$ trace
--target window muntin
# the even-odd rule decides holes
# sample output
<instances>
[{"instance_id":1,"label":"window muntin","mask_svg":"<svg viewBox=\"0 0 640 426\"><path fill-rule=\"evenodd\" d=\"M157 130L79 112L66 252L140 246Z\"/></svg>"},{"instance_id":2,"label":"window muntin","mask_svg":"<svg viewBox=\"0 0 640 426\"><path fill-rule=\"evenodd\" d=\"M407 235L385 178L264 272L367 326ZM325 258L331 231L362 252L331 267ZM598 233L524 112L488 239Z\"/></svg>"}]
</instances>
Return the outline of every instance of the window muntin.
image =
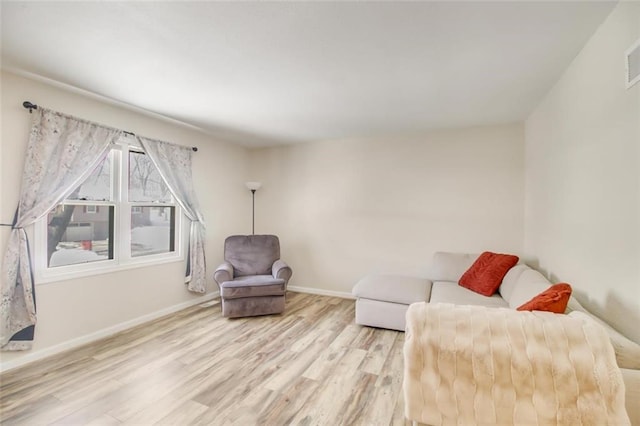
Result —
<instances>
[{"instance_id":1,"label":"window muntin","mask_svg":"<svg viewBox=\"0 0 640 426\"><path fill-rule=\"evenodd\" d=\"M83 183L36 225L36 278L39 283L130 268L140 264L163 263L182 259L181 228L181 210L166 187L153 163L138 148L121 141L110 152ZM61 213L71 209L65 229L54 229L65 223L60 223ZM105 239L105 228L108 234Z\"/></svg>"}]
</instances>

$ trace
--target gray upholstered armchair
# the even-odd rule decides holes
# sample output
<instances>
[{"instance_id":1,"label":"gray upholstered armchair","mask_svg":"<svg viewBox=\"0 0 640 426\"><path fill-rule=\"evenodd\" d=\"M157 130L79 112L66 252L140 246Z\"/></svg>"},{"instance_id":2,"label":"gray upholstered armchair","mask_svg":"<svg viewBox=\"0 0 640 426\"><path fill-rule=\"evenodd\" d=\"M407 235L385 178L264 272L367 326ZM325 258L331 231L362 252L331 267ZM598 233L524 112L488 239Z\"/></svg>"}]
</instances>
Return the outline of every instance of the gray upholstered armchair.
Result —
<instances>
[{"instance_id":1,"label":"gray upholstered armchair","mask_svg":"<svg viewBox=\"0 0 640 426\"><path fill-rule=\"evenodd\" d=\"M226 238L224 248L224 254L225 262L216 269L214 277L220 288L222 311L223 317L241 317L274 314L283 312L285 307L285 297L287 284L292 274L291 268L280 259L280 247L278 237L273 235L237 235Z\"/></svg>"}]
</instances>

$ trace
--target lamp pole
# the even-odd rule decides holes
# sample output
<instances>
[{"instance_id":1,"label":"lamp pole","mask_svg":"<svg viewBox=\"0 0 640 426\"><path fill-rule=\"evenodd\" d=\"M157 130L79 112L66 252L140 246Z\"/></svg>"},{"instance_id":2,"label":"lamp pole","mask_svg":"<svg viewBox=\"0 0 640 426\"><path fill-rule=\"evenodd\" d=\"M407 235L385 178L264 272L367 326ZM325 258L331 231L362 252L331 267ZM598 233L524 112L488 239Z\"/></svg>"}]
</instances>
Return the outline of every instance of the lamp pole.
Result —
<instances>
[{"instance_id":1,"label":"lamp pole","mask_svg":"<svg viewBox=\"0 0 640 426\"><path fill-rule=\"evenodd\" d=\"M246 182L245 184L247 188L251 191L252 195L252 235L255 235L255 192L262 186L262 182Z\"/></svg>"},{"instance_id":2,"label":"lamp pole","mask_svg":"<svg viewBox=\"0 0 640 426\"><path fill-rule=\"evenodd\" d=\"M255 195L256 189L251 189L252 197L252 235L255 235Z\"/></svg>"}]
</instances>

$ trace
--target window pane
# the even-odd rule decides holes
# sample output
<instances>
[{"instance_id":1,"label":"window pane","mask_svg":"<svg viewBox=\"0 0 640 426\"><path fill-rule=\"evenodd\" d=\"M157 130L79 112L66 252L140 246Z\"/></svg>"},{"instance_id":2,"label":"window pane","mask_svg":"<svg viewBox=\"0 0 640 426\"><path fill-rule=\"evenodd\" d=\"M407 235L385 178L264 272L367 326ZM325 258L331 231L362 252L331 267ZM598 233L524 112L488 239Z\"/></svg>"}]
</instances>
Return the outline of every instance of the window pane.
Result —
<instances>
[{"instance_id":1,"label":"window pane","mask_svg":"<svg viewBox=\"0 0 640 426\"><path fill-rule=\"evenodd\" d=\"M113 241L114 207L105 205L58 205L48 216L47 248L48 252L48 266L52 267L99 261L113 258Z\"/></svg>"},{"instance_id":2,"label":"window pane","mask_svg":"<svg viewBox=\"0 0 640 426\"><path fill-rule=\"evenodd\" d=\"M106 201L111 200L111 189L112 153L110 153L97 167L92 173L67 199L72 200L83 200Z\"/></svg>"},{"instance_id":3,"label":"window pane","mask_svg":"<svg viewBox=\"0 0 640 426\"><path fill-rule=\"evenodd\" d=\"M131 256L135 257L154 254L173 252L175 244L174 240L175 230L175 207L141 206L133 206L131 213Z\"/></svg>"},{"instance_id":4,"label":"window pane","mask_svg":"<svg viewBox=\"0 0 640 426\"><path fill-rule=\"evenodd\" d=\"M129 201L138 202L146 202L150 201L159 202L171 202L171 195L166 185L162 179L156 168L148 157L143 153L129 151Z\"/></svg>"}]
</instances>

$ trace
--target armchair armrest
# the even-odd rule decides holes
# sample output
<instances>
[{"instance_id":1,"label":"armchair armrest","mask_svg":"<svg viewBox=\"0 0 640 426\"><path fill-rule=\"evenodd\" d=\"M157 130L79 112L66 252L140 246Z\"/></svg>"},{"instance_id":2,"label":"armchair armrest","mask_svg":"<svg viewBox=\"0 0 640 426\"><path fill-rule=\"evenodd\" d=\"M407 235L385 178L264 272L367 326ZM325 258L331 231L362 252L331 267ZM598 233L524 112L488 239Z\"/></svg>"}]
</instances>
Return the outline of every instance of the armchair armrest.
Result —
<instances>
[{"instance_id":1,"label":"armchair armrest","mask_svg":"<svg viewBox=\"0 0 640 426\"><path fill-rule=\"evenodd\" d=\"M227 281L232 281L234 276L234 269L232 265L228 262L224 262L219 266L214 273L214 279L219 285Z\"/></svg>"},{"instance_id":2,"label":"armchair armrest","mask_svg":"<svg viewBox=\"0 0 640 426\"><path fill-rule=\"evenodd\" d=\"M292 269L283 261L279 259L273 264L272 269L272 274L274 278L281 278L285 280L285 287L292 275Z\"/></svg>"}]
</instances>

